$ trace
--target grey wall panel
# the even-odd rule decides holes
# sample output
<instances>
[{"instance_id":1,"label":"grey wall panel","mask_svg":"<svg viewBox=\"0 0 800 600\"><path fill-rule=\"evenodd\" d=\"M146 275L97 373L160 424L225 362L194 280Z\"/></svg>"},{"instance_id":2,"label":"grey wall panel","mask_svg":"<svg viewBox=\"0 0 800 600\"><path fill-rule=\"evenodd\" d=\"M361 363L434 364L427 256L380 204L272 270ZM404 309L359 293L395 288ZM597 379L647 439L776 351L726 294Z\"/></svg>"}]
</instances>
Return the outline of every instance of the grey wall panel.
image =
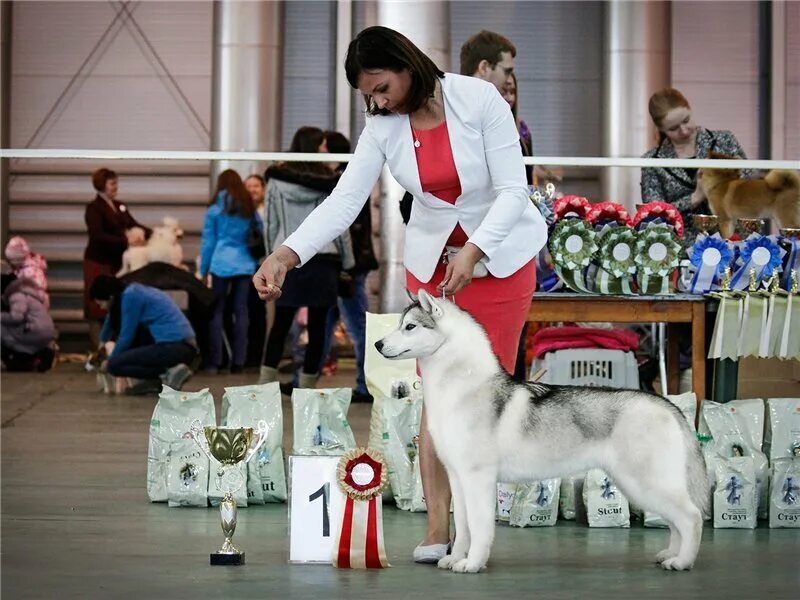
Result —
<instances>
[{"instance_id":1,"label":"grey wall panel","mask_svg":"<svg viewBox=\"0 0 800 600\"><path fill-rule=\"evenodd\" d=\"M731 1L699 2L672 2L672 85L684 93L692 106L696 123L712 129L725 129L733 131L749 157L758 158L758 10L756 1L740 2Z\"/></svg>"},{"instance_id":2,"label":"grey wall panel","mask_svg":"<svg viewBox=\"0 0 800 600\"><path fill-rule=\"evenodd\" d=\"M283 91L282 147L287 150L294 133L299 127L308 125L328 129L335 124L335 66L333 60L335 56L336 8L335 1L299 1L286 3L285 9Z\"/></svg>"}]
</instances>

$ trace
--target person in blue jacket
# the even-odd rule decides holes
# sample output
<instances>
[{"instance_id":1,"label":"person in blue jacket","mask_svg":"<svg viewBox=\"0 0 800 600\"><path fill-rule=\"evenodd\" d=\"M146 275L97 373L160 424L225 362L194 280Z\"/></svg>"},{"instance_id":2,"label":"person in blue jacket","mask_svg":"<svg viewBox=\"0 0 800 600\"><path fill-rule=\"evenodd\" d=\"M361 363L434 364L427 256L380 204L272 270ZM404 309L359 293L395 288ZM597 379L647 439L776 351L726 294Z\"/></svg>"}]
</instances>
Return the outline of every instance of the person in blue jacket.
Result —
<instances>
[{"instance_id":1,"label":"person in blue jacket","mask_svg":"<svg viewBox=\"0 0 800 600\"><path fill-rule=\"evenodd\" d=\"M209 330L209 350L207 372L216 373L222 362L223 329L226 306L230 301L233 317L233 337L230 366L231 373L241 373L247 355L248 331L248 299L250 282L258 264L248 248L248 239L251 229L264 230L251 197L237 171L227 169L219 175L215 194L206 213L201 243L201 255L200 274L204 279L210 274L212 288L215 295L215 306Z\"/></svg>"},{"instance_id":2,"label":"person in blue jacket","mask_svg":"<svg viewBox=\"0 0 800 600\"><path fill-rule=\"evenodd\" d=\"M115 340L115 345L105 365L105 370L114 376L136 378L142 380L125 391L130 394L140 394L160 391L162 382L174 389L180 389L192 374L191 365L198 354L194 331L188 320L168 294L156 288L136 283L127 284L113 276L101 275L93 281L89 295L108 312L100 337L103 342Z\"/></svg>"}]
</instances>

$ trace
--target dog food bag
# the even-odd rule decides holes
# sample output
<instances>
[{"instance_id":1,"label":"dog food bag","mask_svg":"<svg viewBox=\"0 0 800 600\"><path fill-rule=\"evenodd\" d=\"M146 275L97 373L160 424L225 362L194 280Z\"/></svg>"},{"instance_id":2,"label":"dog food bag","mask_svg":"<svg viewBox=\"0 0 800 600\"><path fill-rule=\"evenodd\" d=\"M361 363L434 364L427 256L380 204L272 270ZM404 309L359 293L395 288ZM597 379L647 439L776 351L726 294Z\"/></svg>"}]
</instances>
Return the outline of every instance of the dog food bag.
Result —
<instances>
[{"instance_id":1,"label":"dog food bag","mask_svg":"<svg viewBox=\"0 0 800 600\"><path fill-rule=\"evenodd\" d=\"M221 471L219 464L212 460L210 463L210 469L208 483L208 496L209 504L214 507L219 505L225 494L224 483L220 477ZM242 462L225 468L229 470L237 471L242 483L240 487L231 493L238 507L248 507L248 490L247 481L248 469L247 464Z\"/></svg>"},{"instance_id":2,"label":"dog food bag","mask_svg":"<svg viewBox=\"0 0 800 600\"><path fill-rule=\"evenodd\" d=\"M570 476L562 479L560 488L559 501L560 514L563 519L568 520L579 520L585 517L582 496L584 481L584 474Z\"/></svg>"},{"instance_id":3,"label":"dog food bag","mask_svg":"<svg viewBox=\"0 0 800 600\"><path fill-rule=\"evenodd\" d=\"M518 485L515 483L504 483L498 482L497 485L496 510L496 519L502 522L508 522L510 517L510 512L513 505L515 495Z\"/></svg>"},{"instance_id":4,"label":"dog food bag","mask_svg":"<svg viewBox=\"0 0 800 600\"><path fill-rule=\"evenodd\" d=\"M696 431L697 400L695 392L686 392L686 393L675 395L668 395L664 397L679 409L686 419L692 431Z\"/></svg>"},{"instance_id":5,"label":"dog food bag","mask_svg":"<svg viewBox=\"0 0 800 600\"><path fill-rule=\"evenodd\" d=\"M222 404L222 421L228 427L250 427L257 429L259 421L264 420L267 424L267 438L257 453L248 463L248 504L262 504L266 502L286 502L287 492L283 447L283 421L281 395L278 382L268 384L231 387L225 388Z\"/></svg>"},{"instance_id":6,"label":"dog food bag","mask_svg":"<svg viewBox=\"0 0 800 600\"><path fill-rule=\"evenodd\" d=\"M303 455L341 455L346 451L355 447L355 439L346 417L352 394L351 388L324 389L294 388L292 396L292 402L294 422L294 444L293 453Z\"/></svg>"},{"instance_id":7,"label":"dog food bag","mask_svg":"<svg viewBox=\"0 0 800 600\"><path fill-rule=\"evenodd\" d=\"M713 462L716 484L713 499L713 509L714 513L713 522L715 528L737 528L752 529L756 527L758 503L755 465L752 456L741 456L743 457L727 458L716 457Z\"/></svg>"},{"instance_id":8,"label":"dog food bag","mask_svg":"<svg viewBox=\"0 0 800 600\"><path fill-rule=\"evenodd\" d=\"M586 474L583 490L583 498L586 509L589 527L630 527L630 513L629 502L606 473L599 469L592 469Z\"/></svg>"},{"instance_id":9,"label":"dog food bag","mask_svg":"<svg viewBox=\"0 0 800 600\"><path fill-rule=\"evenodd\" d=\"M518 485L514 495L511 509L509 513L509 525L519 527L552 526L556 524L559 504L559 493L561 480L557 478L537 481L531 483Z\"/></svg>"},{"instance_id":10,"label":"dog food bag","mask_svg":"<svg viewBox=\"0 0 800 600\"><path fill-rule=\"evenodd\" d=\"M764 424L764 402L759 399L741 399L722 404L709 401L704 403L701 425L701 431L711 436L710 442L704 446L707 468L711 469L716 457L731 458L743 456L752 457L755 470L758 494L759 518L767 519L768 507L769 467L767 458L761 450Z\"/></svg>"},{"instance_id":11,"label":"dog food bag","mask_svg":"<svg viewBox=\"0 0 800 600\"><path fill-rule=\"evenodd\" d=\"M391 396L383 398L381 408L383 428L381 449L388 464L388 476L393 496L397 507L403 510L409 510L415 490L414 464L418 454L419 433L422 407L422 398L420 393L411 394L406 387L398 386Z\"/></svg>"},{"instance_id":12,"label":"dog food bag","mask_svg":"<svg viewBox=\"0 0 800 600\"><path fill-rule=\"evenodd\" d=\"M764 443L764 450L770 461L786 458L800 458L800 398L772 398L767 400L767 424Z\"/></svg>"},{"instance_id":13,"label":"dog food bag","mask_svg":"<svg viewBox=\"0 0 800 600\"><path fill-rule=\"evenodd\" d=\"M193 421L199 419L203 426L216 424L215 408L212 395L207 388L197 392L181 392L164 385L151 418L149 433L147 484L148 497L154 502L163 502L168 500L167 485L167 472L171 443L181 439L189 432Z\"/></svg>"},{"instance_id":14,"label":"dog food bag","mask_svg":"<svg viewBox=\"0 0 800 600\"><path fill-rule=\"evenodd\" d=\"M769 528L800 528L800 458L793 459L781 459L774 461L771 488L769 512Z\"/></svg>"},{"instance_id":15,"label":"dog food bag","mask_svg":"<svg viewBox=\"0 0 800 600\"><path fill-rule=\"evenodd\" d=\"M206 507L208 503L208 494L209 460L193 438L188 437L173 441L170 445L167 472L167 485L168 507L186 506L195 507Z\"/></svg>"}]
</instances>

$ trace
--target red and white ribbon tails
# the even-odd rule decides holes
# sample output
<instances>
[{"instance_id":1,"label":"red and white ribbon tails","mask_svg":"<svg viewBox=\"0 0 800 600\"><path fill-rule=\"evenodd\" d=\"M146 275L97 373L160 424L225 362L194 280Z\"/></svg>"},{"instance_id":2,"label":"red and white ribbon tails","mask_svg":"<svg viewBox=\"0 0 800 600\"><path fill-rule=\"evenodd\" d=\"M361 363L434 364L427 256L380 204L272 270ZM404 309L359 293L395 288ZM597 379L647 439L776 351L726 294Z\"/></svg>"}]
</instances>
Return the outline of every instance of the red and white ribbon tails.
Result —
<instances>
[{"instance_id":1,"label":"red and white ribbon tails","mask_svg":"<svg viewBox=\"0 0 800 600\"><path fill-rule=\"evenodd\" d=\"M389 567L384 545L381 491L386 484L388 468L382 455L377 451L372 449L356 448L343 455L337 467L337 481L347 497L344 506L334 547L333 566L340 568L385 568Z\"/></svg>"}]
</instances>

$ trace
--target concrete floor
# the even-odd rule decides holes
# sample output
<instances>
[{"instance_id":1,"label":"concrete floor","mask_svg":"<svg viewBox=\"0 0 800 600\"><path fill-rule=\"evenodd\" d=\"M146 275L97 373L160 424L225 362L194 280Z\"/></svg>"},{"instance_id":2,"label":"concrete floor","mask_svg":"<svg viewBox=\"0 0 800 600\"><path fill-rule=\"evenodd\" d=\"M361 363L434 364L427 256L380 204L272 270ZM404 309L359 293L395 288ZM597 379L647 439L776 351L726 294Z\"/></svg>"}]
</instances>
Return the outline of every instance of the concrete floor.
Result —
<instances>
[{"instance_id":1,"label":"concrete floor","mask_svg":"<svg viewBox=\"0 0 800 600\"><path fill-rule=\"evenodd\" d=\"M459 575L412 563L409 554L424 532L425 515L401 512L387 505L384 515L386 544L392 568L383 572L340 571L327 566L288 565L287 506L271 505L240 510L236 541L247 553L246 567L209 567L208 555L221 540L218 509L172 509L147 502L145 483L148 423L156 400L106 396L94 390L94 380L76 365L63 365L50 374L2 374L2 598L276 598L495 598L499 597L578 598L797 598L800 587L800 530L706 530L696 569L686 573L667 573L653 566L651 559L666 543L667 531L640 528L599 530L561 521L554 528L522 529L499 525L489 570L478 576ZM197 377L187 385L187 390L211 386L219 403L223 386L250 383L256 375ZM358 442L366 442L370 406L353 405L350 418ZM326 380L325 385L351 385L351 371ZM285 447L291 447L290 418L286 418Z\"/></svg>"}]
</instances>

